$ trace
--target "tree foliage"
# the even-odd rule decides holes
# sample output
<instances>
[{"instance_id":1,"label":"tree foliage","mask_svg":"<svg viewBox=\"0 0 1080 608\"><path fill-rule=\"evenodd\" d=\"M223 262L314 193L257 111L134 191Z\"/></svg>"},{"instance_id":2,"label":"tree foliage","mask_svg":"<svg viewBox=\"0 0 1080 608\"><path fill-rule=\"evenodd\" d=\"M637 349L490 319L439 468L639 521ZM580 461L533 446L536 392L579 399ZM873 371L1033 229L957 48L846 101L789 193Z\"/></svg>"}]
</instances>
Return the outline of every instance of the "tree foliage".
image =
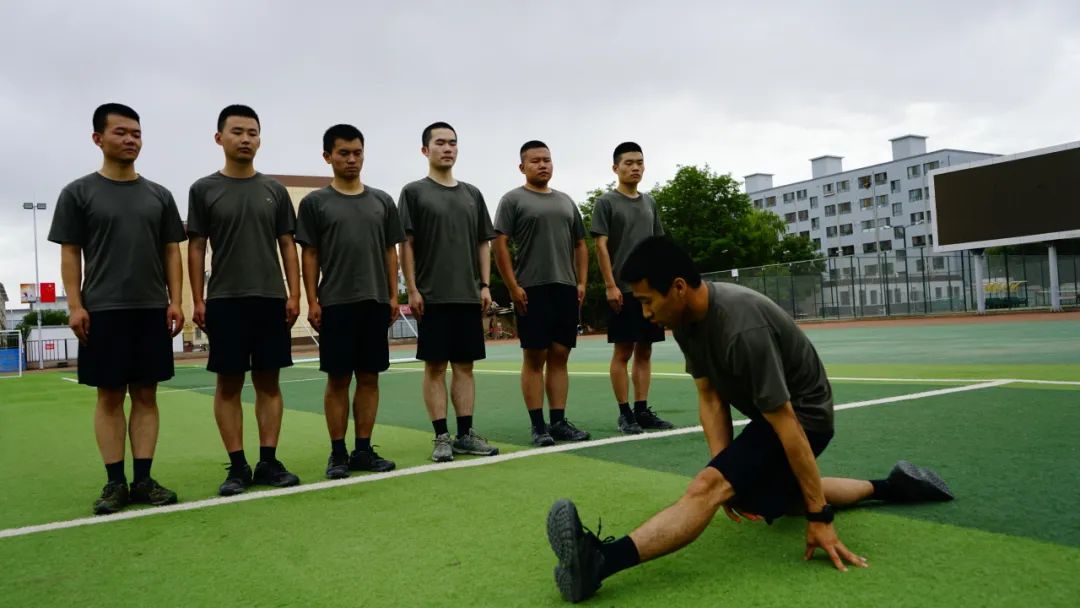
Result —
<instances>
[{"instance_id":1,"label":"tree foliage","mask_svg":"<svg viewBox=\"0 0 1080 608\"><path fill-rule=\"evenodd\" d=\"M49 326L67 326L69 322L69 317L66 311L60 310L46 309L41 311L42 317L42 325L46 327ZM16 329L22 332L24 340L28 338L31 328L37 327L37 320L39 311L35 310L25 315L21 321L17 326Z\"/></svg>"}]
</instances>

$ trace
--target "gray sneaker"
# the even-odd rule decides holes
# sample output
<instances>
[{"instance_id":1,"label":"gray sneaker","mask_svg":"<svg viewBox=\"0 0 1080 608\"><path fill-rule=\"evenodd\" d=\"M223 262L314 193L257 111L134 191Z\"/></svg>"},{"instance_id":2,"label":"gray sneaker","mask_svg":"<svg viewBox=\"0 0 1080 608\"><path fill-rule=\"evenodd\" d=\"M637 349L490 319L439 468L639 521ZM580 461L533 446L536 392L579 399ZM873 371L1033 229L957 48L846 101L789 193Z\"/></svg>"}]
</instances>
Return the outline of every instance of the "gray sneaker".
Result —
<instances>
[{"instance_id":1,"label":"gray sneaker","mask_svg":"<svg viewBox=\"0 0 1080 608\"><path fill-rule=\"evenodd\" d=\"M453 452L459 454L467 454L483 456L493 456L499 454L499 449L489 444L486 439L477 434L474 429L470 429L468 434L457 438L453 441L452 448Z\"/></svg>"},{"instance_id":2,"label":"gray sneaker","mask_svg":"<svg viewBox=\"0 0 1080 608\"><path fill-rule=\"evenodd\" d=\"M645 431L642 428L633 417L628 418L627 416L620 414L617 421L617 425L620 432L627 435L632 435L641 434Z\"/></svg>"},{"instance_id":3,"label":"gray sneaker","mask_svg":"<svg viewBox=\"0 0 1080 608\"><path fill-rule=\"evenodd\" d=\"M555 441L549 431L549 429L546 425L542 430L535 427L531 427L531 440L533 445L537 447L549 447L555 445Z\"/></svg>"},{"instance_id":4,"label":"gray sneaker","mask_svg":"<svg viewBox=\"0 0 1080 608\"><path fill-rule=\"evenodd\" d=\"M453 460L453 453L451 437L449 433L444 433L436 436L433 441L434 447L431 458L435 462L449 462Z\"/></svg>"}]
</instances>

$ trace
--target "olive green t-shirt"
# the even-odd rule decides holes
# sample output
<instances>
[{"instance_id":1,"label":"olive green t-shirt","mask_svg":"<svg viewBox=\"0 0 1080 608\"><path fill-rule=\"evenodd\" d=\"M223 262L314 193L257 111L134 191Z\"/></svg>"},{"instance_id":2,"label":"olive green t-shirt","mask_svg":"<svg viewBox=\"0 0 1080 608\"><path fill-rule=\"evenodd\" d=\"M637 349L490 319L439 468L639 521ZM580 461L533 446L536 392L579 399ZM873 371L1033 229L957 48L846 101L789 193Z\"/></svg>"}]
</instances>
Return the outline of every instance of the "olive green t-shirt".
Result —
<instances>
[{"instance_id":1,"label":"olive green t-shirt","mask_svg":"<svg viewBox=\"0 0 1080 608\"><path fill-rule=\"evenodd\" d=\"M515 276L521 288L547 284L577 285L577 279L574 261L574 247L586 236L579 208L569 196L556 190L544 194L520 187L505 194L498 205L494 224L496 232L506 235L518 246Z\"/></svg>"},{"instance_id":2,"label":"olive green t-shirt","mask_svg":"<svg viewBox=\"0 0 1080 608\"><path fill-rule=\"evenodd\" d=\"M630 285L620 279L620 273L633 249L641 242L651 236L664 234L655 201L649 194L640 192L638 198L630 198L614 189L602 195L596 200L592 216L590 230L592 234L608 237L607 248L611 259L613 274L617 284L624 293L631 291Z\"/></svg>"}]
</instances>

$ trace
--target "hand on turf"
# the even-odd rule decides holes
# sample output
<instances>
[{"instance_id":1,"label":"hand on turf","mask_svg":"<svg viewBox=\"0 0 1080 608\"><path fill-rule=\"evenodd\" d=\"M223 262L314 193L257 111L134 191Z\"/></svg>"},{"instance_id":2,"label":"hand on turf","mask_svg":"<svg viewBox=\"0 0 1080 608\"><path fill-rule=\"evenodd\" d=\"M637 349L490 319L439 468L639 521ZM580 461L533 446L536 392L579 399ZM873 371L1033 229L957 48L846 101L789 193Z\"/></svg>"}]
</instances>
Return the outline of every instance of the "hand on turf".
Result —
<instances>
[{"instance_id":1,"label":"hand on turf","mask_svg":"<svg viewBox=\"0 0 1080 608\"><path fill-rule=\"evenodd\" d=\"M286 303L286 318L287 326L291 329L295 323L299 316L300 309L298 297L289 297Z\"/></svg>"},{"instance_id":2,"label":"hand on turf","mask_svg":"<svg viewBox=\"0 0 1080 608\"><path fill-rule=\"evenodd\" d=\"M69 319L69 325L77 337L80 343L87 343L90 327L90 320L88 312L85 308L80 307L72 310Z\"/></svg>"},{"instance_id":3,"label":"hand on turf","mask_svg":"<svg viewBox=\"0 0 1080 608\"><path fill-rule=\"evenodd\" d=\"M726 504L723 507L728 518L737 523L741 523L743 518L752 522L762 521L764 519L759 515L743 511L738 511L734 508Z\"/></svg>"},{"instance_id":4,"label":"hand on turf","mask_svg":"<svg viewBox=\"0 0 1080 608\"><path fill-rule=\"evenodd\" d=\"M321 305L317 302L309 303L309 308L307 316L307 319L311 327L317 332L321 332L321 312L322 314Z\"/></svg>"},{"instance_id":5,"label":"hand on turf","mask_svg":"<svg viewBox=\"0 0 1080 608\"><path fill-rule=\"evenodd\" d=\"M815 551L820 548L826 552L838 570L846 572L847 568L844 563L845 560L855 566L864 568L869 566L866 559L853 553L841 542L836 533L834 526L830 523L808 522L806 540L806 549L803 560L811 560Z\"/></svg>"},{"instance_id":6,"label":"hand on turf","mask_svg":"<svg viewBox=\"0 0 1080 608\"><path fill-rule=\"evenodd\" d=\"M174 337L180 333L183 329L184 321L184 315L180 306L174 304L170 304L167 309L167 325L170 332L170 337Z\"/></svg>"},{"instance_id":7,"label":"hand on turf","mask_svg":"<svg viewBox=\"0 0 1080 608\"><path fill-rule=\"evenodd\" d=\"M205 332L207 331L205 322L206 308L205 301L201 301L194 304L193 321L199 329Z\"/></svg>"},{"instance_id":8,"label":"hand on turf","mask_svg":"<svg viewBox=\"0 0 1080 608\"><path fill-rule=\"evenodd\" d=\"M413 290L408 293L408 300L413 316L418 320L422 319L424 312L424 300L418 290Z\"/></svg>"},{"instance_id":9,"label":"hand on turf","mask_svg":"<svg viewBox=\"0 0 1080 608\"><path fill-rule=\"evenodd\" d=\"M621 291L618 286L614 286L606 288L606 298L610 306L615 313L620 313L623 303L623 296Z\"/></svg>"},{"instance_id":10,"label":"hand on turf","mask_svg":"<svg viewBox=\"0 0 1080 608\"><path fill-rule=\"evenodd\" d=\"M492 299L490 294L490 290L487 286L480 289L481 300L481 304L482 314L486 315L490 309L492 304Z\"/></svg>"},{"instance_id":11,"label":"hand on turf","mask_svg":"<svg viewBox=\"0 0 1080 608\"><path fill-rule=\"evenodd\" d=\"M522 287L518 286L510 289L510 294L515 306L516 313L520 316L525 316L527 313L527 295L525 290Z\"/></svg>"},{"instance_id":12,"label":"hand on turf","mask_svg":"<svg viewBox=\"0 0 1080 608\"><path fill-rule=\"evenodd\" d=\"M390 309L389 326L393 326L393 325L400 317L400 307L399 303L395 300L391 300L390 305Z\"/></svg>"}]
</instances>

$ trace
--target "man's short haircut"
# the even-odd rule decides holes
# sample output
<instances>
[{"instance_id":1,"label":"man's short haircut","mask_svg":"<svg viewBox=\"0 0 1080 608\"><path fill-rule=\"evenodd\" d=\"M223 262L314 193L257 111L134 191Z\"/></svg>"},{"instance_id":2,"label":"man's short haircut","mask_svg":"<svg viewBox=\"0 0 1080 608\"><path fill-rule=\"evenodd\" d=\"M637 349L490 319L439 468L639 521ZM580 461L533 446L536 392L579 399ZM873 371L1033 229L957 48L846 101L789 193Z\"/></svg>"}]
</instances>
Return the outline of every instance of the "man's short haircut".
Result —
<instances>
[{"instance_id":1,"label":"man's short haircut","mask_svg":"<svg viewBox=\"0 0 1080 608\"><path fill-rule=\"evenodd\" d=\"M323 140L323 148L326 153L332 152L336 141L340 139L346 142L350 142L359 139L362 145L364 144L364 137L361 131L354 126L347 124L338 124L331 127L324 133Z\"/></svg>"},{"instance_id":2,"label":"man's short haircut","mask_svg":"<svg viewBox=\"0 0 1080 608\"><path fill-rule=\"evenodd\" d=\"M621 270L620 278L627 283L633 283L645 279L651 288L662 294L667 294L676 278L683 278L690 287L695 288L701 285L702 279L691 257L667 235L648 237L633 249Z\"/></svg>"},{"instance_id":3,"label":"man's short haircut","mask_svg":"<svg viewBox=\"0 0 1080 608\"><path fill-rule=\"evenodd\" d=\"M140 118L134 109L126 105L118 103L106 103L97 107L94 112L92 118L92 125L95 133L103 133L106 127L108 116L114 114L140 122Z\"/></svg>"},{"instance_id":4,"label":"man's short haircut","mask_svg":"<svg viewBox=\"0 0 1080 608\"><path fill-rule=\"evenodd\" d=\"M249 106L238 104L234 104L225 107L219 114L217 125L217 131L222 132L224 128L227 118L232 117L241 117L254 119L261 129L261 124L258 116L254 110Z\"/></svg>"},{"instance_id":5,"label":"man's short haircut","mask_svg":"<svg viewBox=\"0 0 1080 608\"><path fill-rule=\"evenodd\" d=\"M422 131L422 144L425 148L429 145L432 135L432 131L436 129L448 129L454 132L456 138L456 131L449 123L439 121L431 124Z\"/></svg>"},{"instance_id":6,"label":"man's short haircut","mask_svg":"<svg viewBox=\"0 0 1080 608\"><path fill-rule=\"evenodd\" d=\"M531 140L526 142L521 146L519 154L521 159L524 159L525 152L532 149L548 149L548 146L544 142L537 140Z\"/></svg>"},{"instance_id":7,"label":"man's short haircut","mask_svg":"<svg viewBox=\"0 0 1080 608\"><path fill-rule=\"evenodd\" d=\"M615 147L613 155L613 164L619 164L621 155L630 152L634 152L643 153L642 148L636 142L624 142Z\"/></svg>"}]
</instances>

